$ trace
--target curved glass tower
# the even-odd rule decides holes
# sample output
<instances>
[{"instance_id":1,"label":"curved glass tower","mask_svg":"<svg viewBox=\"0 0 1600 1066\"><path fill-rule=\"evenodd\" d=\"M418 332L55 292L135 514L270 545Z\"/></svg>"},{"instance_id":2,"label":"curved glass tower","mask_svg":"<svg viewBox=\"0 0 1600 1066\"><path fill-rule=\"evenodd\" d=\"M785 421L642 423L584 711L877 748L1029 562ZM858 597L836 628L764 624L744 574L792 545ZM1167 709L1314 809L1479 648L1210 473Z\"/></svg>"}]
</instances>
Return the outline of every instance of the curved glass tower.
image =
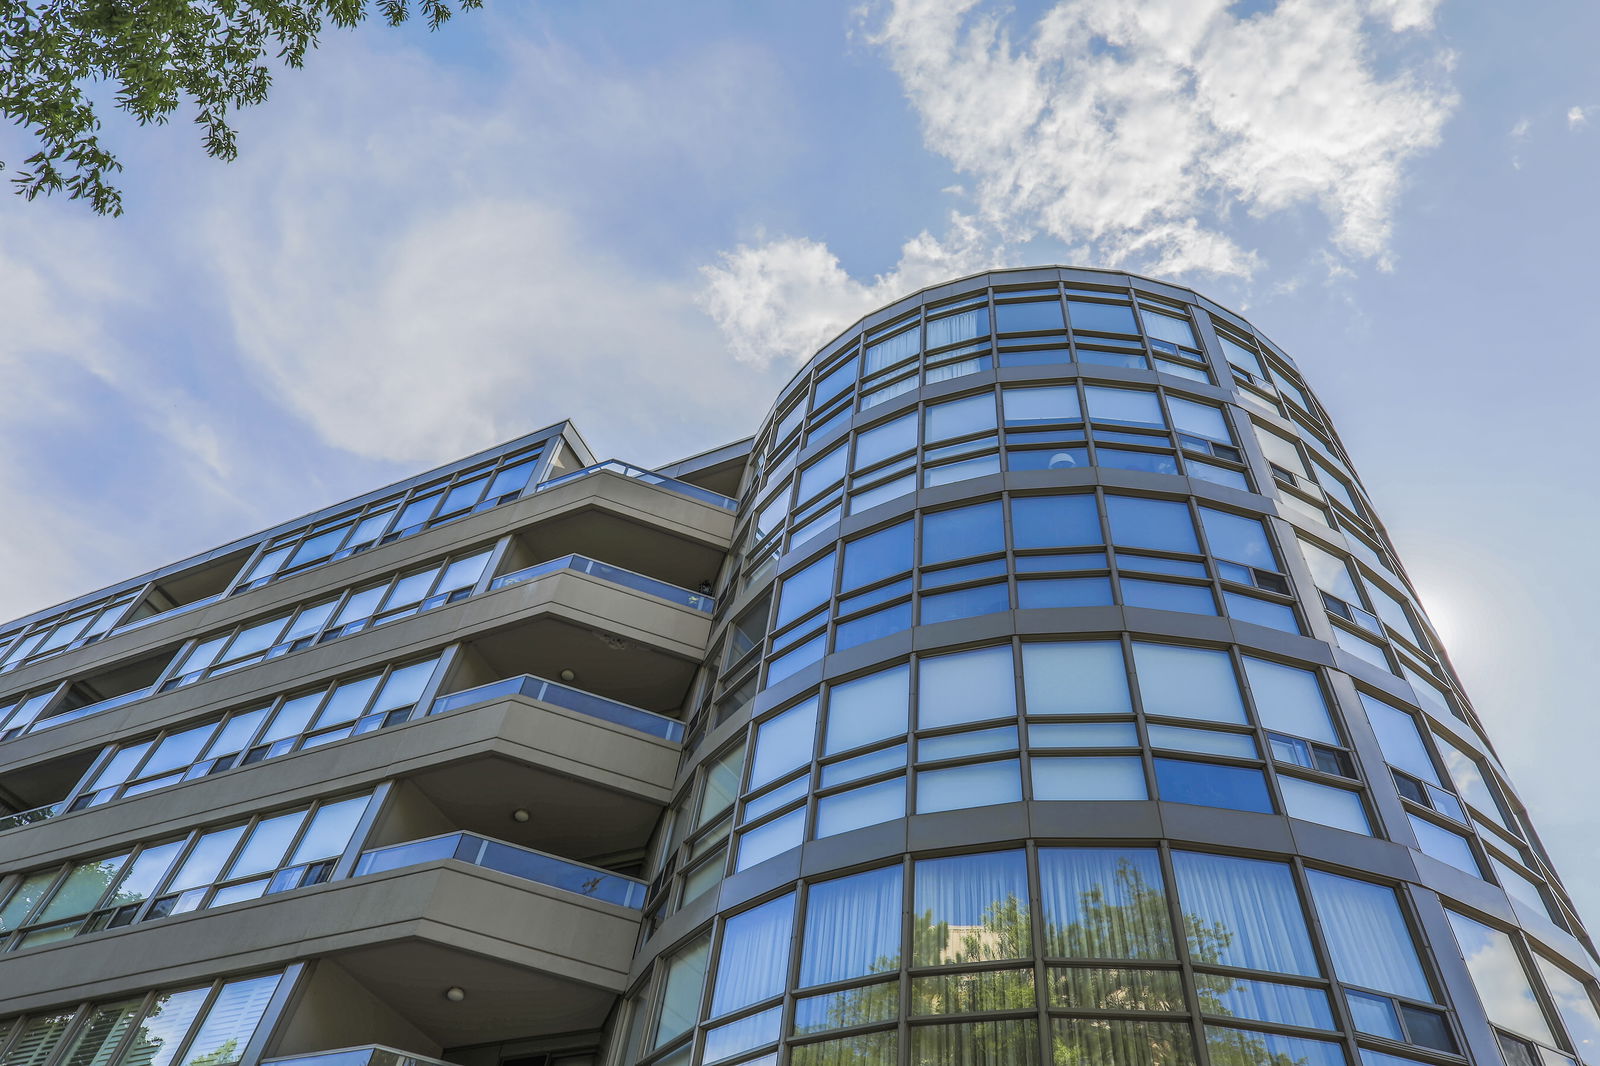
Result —
<instances>
[{"instance_id":1,"label":"curved glass tower","mask_svg":"<svg viewBox=\"0 0 1600 1066\"><path fill-rule=\"evenodd\" d=\"M690 701L689 739L672 806L651 849L645 925L607 1063L833 1066L1355 1066L1600 1063L1592 949L1416 598L1327 416L1288 357L1240 317L1187 289L1114 272L1050 268L992 272L917 292L858 321L806 363L754 437L707 663Z\"/></svg>"}]
</instances>

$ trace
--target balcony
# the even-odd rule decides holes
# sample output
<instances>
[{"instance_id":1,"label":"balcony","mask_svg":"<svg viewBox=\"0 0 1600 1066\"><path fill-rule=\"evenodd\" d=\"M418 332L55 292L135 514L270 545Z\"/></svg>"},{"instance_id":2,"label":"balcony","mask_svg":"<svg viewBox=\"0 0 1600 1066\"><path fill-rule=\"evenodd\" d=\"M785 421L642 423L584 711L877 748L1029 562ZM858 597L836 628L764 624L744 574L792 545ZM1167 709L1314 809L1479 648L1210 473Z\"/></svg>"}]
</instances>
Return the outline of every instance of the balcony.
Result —
<instances>
[{"instance_id":1,"label":"balcony","mask_svg":"<svg viewBox=\"0 0 1600 1066\"><path fill-rule=\"evenodd\" d=\"M709 615L715 611L715 599L708 594L689 590L652 577L576 554L571 554L534 565L494 579L490 586L491 591L521 583L542 576L568 570L591 575L605 581L651 595Z\"/></svg>"},{"instance_id":2,"label":"balcony","mask_svg":"<svg viewBox=\"0 0 1600 1066\"><path fill-rule=\"evenodd\" d=\"M589 466L541 483L536 491L544 491L596 473L607 472L638 480L700 501L730 512L737 511L737 501L718 493L619 460L611 459Z\"/></svg>"},{"instance_id":3,"label":"balcony","mask_svg":"<svg viewBox=\"0 0 1600 1066\"><path fill-rule=\"evenodd\" d=\"M366 851L361 855L355 871L356 876L395 870L423 863L452 859L635 910L642 908L646 886L645 882L527 848L471 833L450 833Z\"/></svg>"},{"instance_id":4,"label":"balcony","mask_svg":"<svg viewBox=\"0 0 1600 1066\"><path fill-rule=\"evenodd\" d=\"M682 723L653 712L529 674L525 674L438 697L427 710L428 715L444 713L513 696L522 696L645 733L672 742L681 742L684 731Z\"/></svg>"}]
</instances>

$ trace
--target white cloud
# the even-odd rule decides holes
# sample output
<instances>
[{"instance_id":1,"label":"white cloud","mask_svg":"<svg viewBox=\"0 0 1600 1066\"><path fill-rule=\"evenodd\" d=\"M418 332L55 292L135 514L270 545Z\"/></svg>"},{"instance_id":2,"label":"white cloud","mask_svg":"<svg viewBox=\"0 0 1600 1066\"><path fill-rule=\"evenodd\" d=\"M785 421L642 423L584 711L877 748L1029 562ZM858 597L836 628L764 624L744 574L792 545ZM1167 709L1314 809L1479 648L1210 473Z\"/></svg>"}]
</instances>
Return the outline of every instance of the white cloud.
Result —
<instances>
[{"instance_id":1,"label":"white cloud","mask_svg":"<svg viewBox=\"0 0 1600 1066\"><path fill-rule=\"evenodd\" d=\"M1576 105L1569 108L1566 117L1569 129L1576 129L1586 124L1587 120L1587 109Z\"/></svg>"},{"instance_id":2,"label":"white cloud","mask_svg":"<svg viewBox=\"0 0 1600 1066\"><path fill-rule=\"evenodd\" d=\"M700 55L685 69L604 74L559 49L514 38L506 41L513 78L480 97L459 75L409 51L363 52L354 63L327 56L295 91L281 96L208 213L204 231L241 353L270 389L328 444L358 455L414 463L445 460L569 417L605 434L596 447L621 447L626 458L655 462L749 430L749 403L769 402L773 383L719 359L721 338L695 307L694 287L603 250L606 236L595 231L620 217L607 183L630 180L659 160L692 168L726 156L762 107L759 72L747 54Z\"/></svg>"},{"instance_id":3,"label":"white cloud","mask_svg":"<svg viewBox=\"0 0 1600 1066\"><path fill-rule=\"evenodd\" d=\"M1367 260L1387 269L1393 215L1410 159L1437 142L1456 97L1440 83L1451 57L1419 37L1430 26L1436 0L1287 0L1247 18L1232 14L1230 0L1168 0L1132 5L1120 0L1060 0L1022 33L980 0L890 0L871 31L920 117L925 145L948 160L972 192L959 261L965 268L1002 260L1028 241L1054 242L1085 262L1161 273L1248 276L1258 267L1258 254L1241 242L1237 211L1259 220L1285 211L1314 209L1327 220L1329 245L1345 260ZM735 251L709 271L707 304L743 358L798 358L807 353L803 344L845 322L788 307L784 294L837 293L852 310L888 293L882 281L856 283L820 243L791 237ZM779 276L785 281L746 301L734 286L742 279L760 284ZM888 278L908 273L905 260Z\"/></svg>"}]
</instances>

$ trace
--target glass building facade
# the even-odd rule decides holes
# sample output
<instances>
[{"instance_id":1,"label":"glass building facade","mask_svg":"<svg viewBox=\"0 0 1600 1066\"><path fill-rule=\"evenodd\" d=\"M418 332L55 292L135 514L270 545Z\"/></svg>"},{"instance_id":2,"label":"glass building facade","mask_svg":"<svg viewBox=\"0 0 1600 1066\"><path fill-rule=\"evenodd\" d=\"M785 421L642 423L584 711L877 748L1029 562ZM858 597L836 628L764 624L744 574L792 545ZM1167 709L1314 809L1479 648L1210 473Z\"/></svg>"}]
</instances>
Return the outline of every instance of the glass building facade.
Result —
<instances>
[{"instance_id":1,"label":"glass building facade","mask_svg":"<svg viewBox=\"0 0 1600 1066\"><path fill-rule=\"evenodd\" d=\"M1330 422L1290 358L1237 315L1186 289L1116 272L1047 268L990 272L912 294L850 326L800 370L751 439L654 471L594 459L565 424L0 629L0 951L0 1066L448 1063L603 1066L1600 1066L1595 951L1473 711Z\"/></svg>"}]
</instances>

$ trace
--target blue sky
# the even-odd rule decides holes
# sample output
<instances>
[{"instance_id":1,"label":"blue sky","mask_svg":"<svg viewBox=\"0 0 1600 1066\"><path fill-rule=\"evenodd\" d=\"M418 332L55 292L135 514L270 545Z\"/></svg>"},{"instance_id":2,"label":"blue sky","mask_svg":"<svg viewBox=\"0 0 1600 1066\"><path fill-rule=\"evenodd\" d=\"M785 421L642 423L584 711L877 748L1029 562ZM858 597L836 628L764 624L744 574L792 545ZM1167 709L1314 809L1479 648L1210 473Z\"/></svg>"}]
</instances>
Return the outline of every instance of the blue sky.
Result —
<instances>
[{"instance_id":1,"label":"blue sky","mask_svg":"<svg viewBox=\"0 0 1600 1066\"><path fill-rule=\"evenodd\" d=\"M1176 278L1243 312L1296 357L1331 414L1581 910L1600 917L1600 779L1591 766L1600 735L1590 675L1600 573L1590 531L1597 519L1593 250L1599 243L1600 77L1587 51L1600 32L1600 5L1555 0L1533 7L1448 0L1029 0L1009 6L954 0L786 4L491 3L434 35L417 28L331 33L303 71L283 73L267 104L239 117L241 159L229 166L206 159L187 120L143 131L110 117L107 131L125 163L126 216L101 220L73 202L0 199L0 499L0 617L21 614L568 416L600 452L654 464L746 434L800 356L856 314L920 284L994 265L1057 262L1123 267ZM10 126L0 130L0 159L32 151Z\"/></svg>"}]
</instances>

